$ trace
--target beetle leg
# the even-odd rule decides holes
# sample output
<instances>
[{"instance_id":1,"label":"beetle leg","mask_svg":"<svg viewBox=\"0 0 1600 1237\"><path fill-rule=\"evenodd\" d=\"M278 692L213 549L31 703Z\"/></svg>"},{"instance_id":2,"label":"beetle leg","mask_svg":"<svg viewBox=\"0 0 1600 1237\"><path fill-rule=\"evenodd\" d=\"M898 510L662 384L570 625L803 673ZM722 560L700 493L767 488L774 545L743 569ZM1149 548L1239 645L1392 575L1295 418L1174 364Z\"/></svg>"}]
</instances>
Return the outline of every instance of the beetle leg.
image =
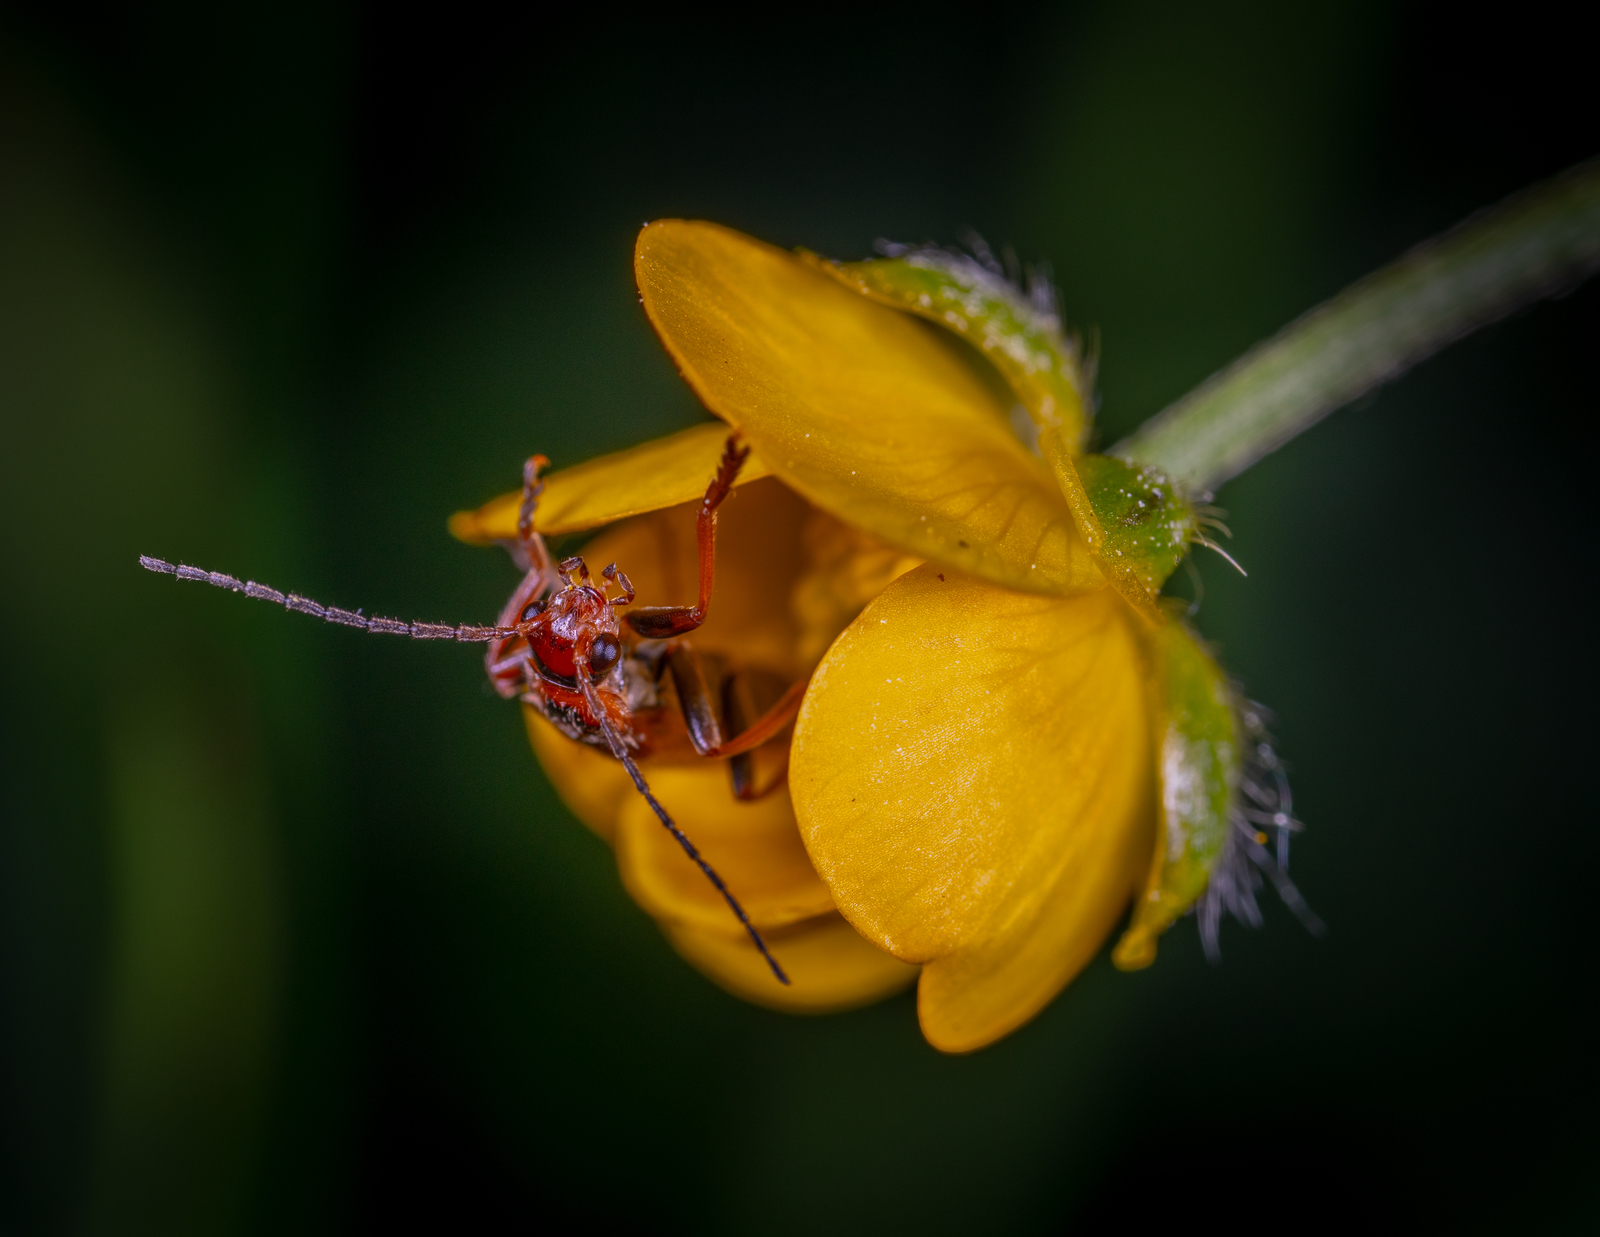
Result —
<instances>
[{"instance_id":1,"label":"beetle leg","mask_svg":"<svg viewBox=\"0 0 1600 1237\"><path fill-rule=\"evenodd\" d=\"M752 751L773 739L794 719L800 708L809 680L802 679L791 684L780 699L752 724L727 742L699 753L710 758L728 758Z\"/></svg>"},{"instance_id":2,"label":"beetle leg","mask_svg":"<svg viewBox=\"0 0 1600 1237\"><path fill-rule=\"evenodd\" d=\"M755 801L784 785L789 761L789 744L782 744L762 749L771 754L760 762L765 768L757 769L757 750L745 751L728 758L728 766L731 788L736 800ZM730 734L740 737L751 728L747 724L748 719L758 716L759 708L755 695L755 674L747 671L729 674L723 681L723 716ZM764 786L759 779L764 773L766 779Z\"/></svg>"},{"instance_id":3,"label":"beetle leg","mask_svg":"<svg viewBox=\"0 0 1600 1237\"><path fill-rule=\"evenodd\" d=\"M730 788L735 798L745 802L752 802L763 798L785 785L789 760L789 747L784 745L775 769L766 784L759 784L755 753L747 752L729 759Z\"/></svg>"},{"instance_id":4,"label":"beetle leg","mask_svg":"<svg viewBox=\"0 0 1600 1237\"><path fill-rule=\"evenodd\" d=\"M613 598L608 598L609 604L615 607L630 605L633 601L636 595L633 585L627 574L618 569L617 565L614 561L602 571L602 577L610 584L616 584L622 591L620 596Z\"/></svg>"},{"instance_id":5,"label":"beetle leg","mask_svg":"<svg viewBox=\"0 0 1600 1237\"><path fill-rule=\"evenodd\" d=\"M715 538L718 508L731 491L739 472L750 453L750 447L739 447L739 435L736 431L729 436L716 474L705 493L697 519L699 586L698 603L694 606L641 607L630 612L624 617L636 633L647 638L659 639L682 635L694 630L705 622L714 585Z\"/></svg>"},{"instance_id":6,"label":"beetle leg","mask_svg":"<svg viewBox=\"0 0 1600 1237\"><path fill-rule=\"evenodd\" d=\"M507 699L517 699L522 693L522 664L528 658L528 647L521 636L503 636L490 641L485 654L485 665L489 677L498 694ZM546 570L529 570L502 610L497 625L503 628L517 627L530 606L541 598L550 588L552 570L546 558Z\"/></svg>"},{"instance_id":7,"label":"beetle leg","mask_svg":"<svg viewBox=\"0 0 1600 1237\"><path fill-rule=\"evenodd\" d=\"M525 462L523 470L522 500L518 520L518 534L516 540L501 541L519 568L547 575L552 564L542 536L534 530L534 516L543 487L542 473L549 465L548 457L533 455Z\"/></svg>"},{"instance_id":8,"label":"beetle leg","mask_svg":"<svg viewBox=\"0 0 1600 1237\"><path fill-rule=\"evenodd\" d=\"M487 669L492 680L496 682L520 680L524 673L524 668L529 660L525 651L520 651L488 662Z\"/></svg>"},{"instance_id":9,"label":"beetle leg","mask_svg":"<svg viewBox=\"0 0 1600 1237\"><path fill-rule=\"evenodd\" d=\"M804 680L791 684L768 710L748 726L743 725L743 710L737 716L726 711L727 686L723 693L725 708L723 719L719 722L701 662L695 651L687 643L673 642L667 646L664 661L672 676L689 737L698 755L713 759L740 757L775 738L793 719L799 709L808 681ZM730 736L724 739L724 723Z\"/></svg>"},{"instance_id":10,"label":"beetle leg","mask_svg":"<svg viewBox=\"0 0 1600 1237\"><path fill-rule=\"evenodd\" d=\"M698 755L705 756L723 746L723 736L700 658L693 648L684 643L674 642L667 646L664 658L665 664L671 675L690 740Z\"/></svg>"}]
</instances>

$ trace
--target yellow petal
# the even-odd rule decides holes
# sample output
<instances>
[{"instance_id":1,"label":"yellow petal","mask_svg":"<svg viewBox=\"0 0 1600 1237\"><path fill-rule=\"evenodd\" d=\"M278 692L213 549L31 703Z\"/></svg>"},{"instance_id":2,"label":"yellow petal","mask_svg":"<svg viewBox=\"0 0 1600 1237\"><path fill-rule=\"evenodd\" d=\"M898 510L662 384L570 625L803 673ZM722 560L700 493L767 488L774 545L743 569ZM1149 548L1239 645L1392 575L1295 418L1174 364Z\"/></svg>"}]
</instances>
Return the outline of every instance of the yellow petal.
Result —
<instances>
[{"instance_id":1,"label":"yellow petal","mask_svg":"<svg viewBox=\"0 0 1600 1237\"><path fill-rule=\"evenodd\" d=\"M1077 521L1079 533L1093 550L1099 551L1104 533L1075 465L1087 437L1089 419L1084 396L1091 384L1082 367L1080 343L1063 335L1055 312L1042 312L1023 291L977 261L949 251L926 247L892 258L853 263L828 262L803 253L802 260L869 297L939 324L980 349L1003 377L1032 423L1037 452L1049 467ZM1102 556L1101 569L1118 567Z\"/></svg>"},{"instance_id":2,"label":"yellow petal","mask_svg":"<svg viewBox=\"0 0 1600 1237\"><path fill-rule=\"evenodd\" d=\"M769 947L777 951L792 983L787 988L779 984L719 897L709 916L709 928L663 918L660 924L674 947L686 960L732 994L775 1009L799 1013L827 1013L870 1003L910 985L918 971L865 941L834 911L783 926L763 928ZM602 752L573 742L528 708L528 727L536 752L564 801L585 823L610 841L619 815L639 798L621 766ZM687 898L695 904L692 922L707 923L704 901L709 886L696 868L689 879L679 868L688 862L676 844L658 850L647 836L644 861L668 867L668 888L688 883ZM719 764L708 767L718 783L705 798L727 797L726 770ZM774 848L783 854L801 850L791 815L787 827L793 839ZM699 813L689 812L684 819L692 836L705 836ZM807 880L821 896L820 905L832 906L806 861ZM648 823L663 839L667 836L652 816ZM649 910L657 905L654 898L640 901ZM764 914L771 908L757 901L757 910Z\"/></svg>"},{"instance_id":3,"label":"yellow petal","mask_svg":"<svg viewBox=\"0 0 1600 1237\"><path fill-rule=\"evenodd\" d=\"M708 862L714 867L758 928L780 927L832 911L832 898L813 869L799 835L786 787L754 802L740 802L731 795L724 762L701 761L695 765L655 765L647 772L652 791ZM614 840L619 871L633 899L654 917L745 940L745 932L723 898L662 825L642 797L623 803Z\"/></svg>"},{"instance_id":4,"label":"yellow petal","mask_svg":"<svg viewBox=\"0 0 1600 1237\"><path fill-rule=\"evenodd\" d=\"M638 795L624 768L606 751L574 741L559 731L531 706L524 706L524 716L531 744L539 762L560 798L577 818L608 843L614 838L617 818L624 804Z\"/></svg>"},{"instance_id":5,"label":"yellow petal","mask_svg":"<svg viewBox=\"0 0 1600 1237\"><path fill-rule=\"evenodd\" d=\"M835 912L768 934L768 943L792 982L786 987L776 982L766 964L746 938L741 941L720 932L708 932L669 923L661 925L675 949L696 968L733 995L770 1008L793 1013L827 1013L869 1004L904 988L916 979L917 968L895 959L862 938Z\"/></svg>"},{"instance_id":6,"label":"yellow petal","mask_svg":"<svg viewBox=\"0 0 1600 1237\"><path fill-rule=\"evenodd\" d=\"M635 271L645 309L686 379L713 412L741 428L774 473L821 508L905 550L1030 593L1067 594L1097 587L1104 579L1078 532L1070 509L1046 470L1018 443L1006 420L1011 397L957 341L901 312L876 303L787 253L715 224L665 220L645 227L636 245Z\"/></svg>"},{"instance_id":7,"label":"yellow petal","mask_svg":"<svg viewBox=\"0 0 1600 1237\"><path fill-rule=\"evenodd\" d=\"M700 499L715 473L729 431L725 424L709 423L549 474L536 511L535 528L550 536L597 527L626 517ZM474 511L458 512L450 518L449 529L458 539L478 545L516 537L522 496L520 490L502 495ZM766 477L770 471L754 453L741 470L738 485Z\"/></svg>"},{"instance_id":8,"label":"yellow petal","mask_svg":"<svg viewBox=\"0 0 1600 1237\"><path fill-rule=\"evenodd\" d=\"M692 763L645 762L644 771L654 793L733 891L755 923L764 929L792 924L832 910L832 899L811 866L798 833L786 788L781 788L750 804L733 799L726 762L697 759ZM614 847L623 884L641 907L654 916L749 942L725 901L662 826L620 765L607 752L566 738L532 708L524 710L536 756L565 804L591 829Z\"/></svg>"},{"instance_id":9,"label":"yellow petal","mask_svg":"<svg viewBox=\"0 0 1600 1237\"><path fill-rule=\"evenodd\" d=\"M809 668L816 664L842 631L854 621L864 607L893 580L922 564L923 559L894 548L868 533L845 524L824 512L814 509L804 531L807 559L806 570L794 584L790 605L800 629L799 655Z\"/></svg>"},{"instance_id":10,"label":"yellow petal","mask_svg":"<svg viewBox=\"0 0 1600 1237\"><path fill-rule=\"evenodd\" d=\"M790 781L803 838L840 911L864 936L906 961L926 963L918 1002L924 1033L941 1050L968 1051L1004 1035L1040 1010L1093 954L1126 906L1149 857L1154 809L1142 655L1128 606L1109 588L1065 599L1028 597L950 572L945 580L931 563L900 578L863 612L822 660L797 723Z\"/></svg>"}]
</instances>

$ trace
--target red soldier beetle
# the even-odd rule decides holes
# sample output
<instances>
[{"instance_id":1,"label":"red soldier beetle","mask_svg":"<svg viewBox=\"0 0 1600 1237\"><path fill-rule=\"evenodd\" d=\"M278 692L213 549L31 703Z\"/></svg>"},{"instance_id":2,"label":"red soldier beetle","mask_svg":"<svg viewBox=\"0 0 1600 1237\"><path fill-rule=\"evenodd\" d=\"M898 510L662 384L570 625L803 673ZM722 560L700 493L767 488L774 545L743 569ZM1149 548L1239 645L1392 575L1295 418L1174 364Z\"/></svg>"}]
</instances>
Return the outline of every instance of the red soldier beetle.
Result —
<instances>
[{"instance_id":1,"label":"red soldier beetle","mask_svg":"<svg viewBox=\"0 0 1600 1237\"><path fill-rule=\"evenodd\" d=\"M671 741L660 693L663 675L670 675L688 742L699 757L728 760L733 793L740 799L756 798L774 786L757 787L750 755L780 735L797 714L808 681L791 683L763 713L756 710L752 678L736 674L723 677L720 720L699 656L684 637L705 623L714 586L717 515L750 452L732 432L697 513L698 597L695 604L631 608L619 623L617 611L633 603L636 591L615 562L601 572L602 585L596 586L581 555L555 562L533 522L548 459L536 454L525 463L517 540L505 544L524 575L493 627L421 623L367 616L215 572L141 556L145 569L240 592L328 621L377 633L488 644L485 662L490 681L501 696L531 705L572 740L607 749L624 767L655 815L725 900L781 984L790 981L736 897L651 792L637 762Z\"/></svg>"}]
</instances>

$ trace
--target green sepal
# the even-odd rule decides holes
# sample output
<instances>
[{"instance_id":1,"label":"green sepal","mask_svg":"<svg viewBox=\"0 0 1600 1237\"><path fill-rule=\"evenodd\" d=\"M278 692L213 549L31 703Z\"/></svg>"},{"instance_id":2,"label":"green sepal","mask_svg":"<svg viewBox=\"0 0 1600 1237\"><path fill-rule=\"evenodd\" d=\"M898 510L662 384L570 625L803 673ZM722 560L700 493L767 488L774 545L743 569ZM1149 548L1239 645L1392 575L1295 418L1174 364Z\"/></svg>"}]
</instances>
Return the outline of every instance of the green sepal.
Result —
<instances>
[{"instance_id":1,"label":"green sepal","mask_svg":"<svg viewBox=\"0 0 1600 1237\"><path fill-rule=\"evenodd\" d=\"M1055 429L1073 456L1082 450L1089 423L1088 395L1091 385L1078 340L1064 334L1050 294L1041 295L1037 303L1023 290L986 265L965 254L930 247L907 249L901 256L850 263L825 261L803 253L823 270L870 297L938 323L978 348L1003 376L1034 424L1035 433ZM1045 291L1049 285L1039 280L1033 286Z\"/></svg>"},{"instance_id":2,"label":"green sepal","mask_svg":"<svg viewBox=\"0 0 1600 1237\"><path fill-rule=\"evenodd\" d=\"M1226 845L1243 759L1234 694L1225 675L1197 639L1180 622L1165 623L1152 640L1157 665L1154 737L1159 780L1158 825L1150 871L1129 925L1112 954L1114 965L1125 970L1141 969L1155 960L1158 937L1203 895Z\"/></svg>"},{"instance_id":3,"label":"green sepal","mask_svg":"<svg viewBox=\"0 0 1600 1237\"><path fill-rule=\"evenodd\" d=\"M1094 548L1104 562L1117 575L1132 575L1153 596L1187 555L1190 545L1200 538L1196 513L1164 472L1151 466L1138 466L1114 457L1091 455L1078 458L1076 467L1090 505L1101 527L1102 539Z\"/></svg>"}]
</instances>

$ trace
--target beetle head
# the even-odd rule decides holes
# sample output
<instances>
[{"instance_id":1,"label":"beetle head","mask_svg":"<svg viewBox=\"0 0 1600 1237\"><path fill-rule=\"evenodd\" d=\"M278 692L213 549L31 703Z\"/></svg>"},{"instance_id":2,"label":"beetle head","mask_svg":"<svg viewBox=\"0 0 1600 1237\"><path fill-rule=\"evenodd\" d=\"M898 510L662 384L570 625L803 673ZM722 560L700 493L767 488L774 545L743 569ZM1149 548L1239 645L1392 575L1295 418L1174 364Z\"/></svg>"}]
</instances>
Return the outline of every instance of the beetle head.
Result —
<instances>
[{"instance_id":1,"label":"beetle head","mask_svg":"<svg viewBox=\"0 0 1600 1237\"><path fill-rule=\"evenodd\" d=\"M587 584L569 584L552 595L528 604L517 624L543 667L554 674L567 678L576 677L579 659L588 664L591 680L597 682L611 672L623 654L616 611L601 591Z\"/></svg>"}]
</instances>

